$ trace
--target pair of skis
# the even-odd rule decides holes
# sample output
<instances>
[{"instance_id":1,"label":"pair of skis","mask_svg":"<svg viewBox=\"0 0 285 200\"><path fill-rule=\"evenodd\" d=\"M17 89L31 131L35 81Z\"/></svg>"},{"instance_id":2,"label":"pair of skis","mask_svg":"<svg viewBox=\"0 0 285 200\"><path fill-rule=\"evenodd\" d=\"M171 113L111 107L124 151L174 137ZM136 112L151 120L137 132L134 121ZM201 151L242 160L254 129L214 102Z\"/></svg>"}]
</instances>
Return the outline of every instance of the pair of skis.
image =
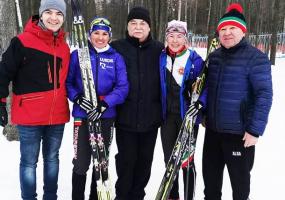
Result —
<instances>
[{"instance_id":1,"label":"pair of skis","mask_svg":"<svg viewBox=\"0 0 285 200\"><path fill-rule=\"evenodd\" d=\"M97 98L93 76L89 51L88 44L88 40L85 28L83 17L81 13L80 6L78 0L71 0L71 3L73 15L73 22L72 37L74 44L78 51L78 56L83 86L84 94L85 98L91 101L94 107L98 106L97 105ZM90 137L90 143L92 151L92 160L94 165L97 188L98 200L111 200L111 187L109 179L108 170L108 160L106 151L103 139L100 119L94 122L88 120L88 129Z\"/></svg>"},{"instance_id":2,"label":"pair of skis","mask_svg":"<svg viewBox=\"0 0 285 200\"><path fill-rule=\"evenodd\" d=\"M196 137L194 133L194 127L196 119L196 116L192 117L184 117L178 136L171 155L167 165L166 170L161 183L157 194L155 200L167 200L169 196L173 183L181 166L188 167L189 171L190 164L193 160L193 158L195 151L196 141ZM215 50L218 46L218 42L215 37L211 42L204 65L199 76L197 77L195 82L193 83L191 97L191 104L198 100L204 88L206 80L206 75L208 67L208 58L209 54ZM187 196L187 194L184 195Z\"/></svg>"}]
</instances>

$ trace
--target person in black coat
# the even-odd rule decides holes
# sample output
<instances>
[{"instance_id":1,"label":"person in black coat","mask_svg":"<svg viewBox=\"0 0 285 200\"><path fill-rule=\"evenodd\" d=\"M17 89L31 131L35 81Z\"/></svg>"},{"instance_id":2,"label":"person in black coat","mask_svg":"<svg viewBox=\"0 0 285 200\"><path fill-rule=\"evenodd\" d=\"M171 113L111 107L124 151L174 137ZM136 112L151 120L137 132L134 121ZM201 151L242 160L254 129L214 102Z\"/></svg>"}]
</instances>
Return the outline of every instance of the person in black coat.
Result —
<instances>
[{"instance_id":1,"label":"person in black coat","mask_svg":"<svg viewBox=\"0 0 285 200\"><path fill-rule=\"evenodd\" d=\"M161 124L162 119L160 87L159 62L159 55L164 47L163 44L152 39L150 32L150 20L149 11L142 7L135 7L129 13L127 21L128 22L127 29L126 38L112 42L111 46L117 50L123 57L126 63L127 73L129 84L129 93L124 104L118 106L116 124L116 139L118 150L116 157L116 168L118 178L116 184L116 200L142 200L145 195L144 189L147 184L150 177L154 148L157 136L158 128Z\"/></svg>"},{"instance_id":2,"label":"person in black coat","mask_svg":"<svg viewBox=\"0 0 285 200\"><path fill-rule=\"evenodd\" d=\"M209 56L208 81L207 111L206 118L206 129L203 153L203 175L205 187L204 192L205 196L205 200L221 200L222 192L223 172L226 164L228 170L233 192L233 200L248 200L250 191L250 172L253 166L254 160L255 145L259 136L263 135L267 123L268 117L272 102L272 88L271 65L266 55L254 47L249 44L245 38L246 26L245 18L242 13L242 7L238 4L233 4L228 7L228 11L220 20L217 29L219 36L221 47Z\"/></svg>"}]
</instances>

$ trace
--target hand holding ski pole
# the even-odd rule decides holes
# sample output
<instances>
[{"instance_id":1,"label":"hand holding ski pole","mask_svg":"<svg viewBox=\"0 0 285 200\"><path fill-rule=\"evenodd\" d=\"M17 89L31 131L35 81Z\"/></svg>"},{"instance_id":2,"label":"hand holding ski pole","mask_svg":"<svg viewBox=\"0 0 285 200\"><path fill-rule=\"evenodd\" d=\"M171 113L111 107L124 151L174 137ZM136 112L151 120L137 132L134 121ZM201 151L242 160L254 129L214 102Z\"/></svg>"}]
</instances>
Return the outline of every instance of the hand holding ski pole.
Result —
<instances>
[{"instance_id":1,"label":"hand holding ski pole","mask_svg":"<svg viewBox=\"0 0 285 200\"><path fill-rule=\"evenodd\" d=\"M99 119L108 107L108 105L105 101L101 101L99 102L97 107L87 112L88 118L91 121L95 121Z\"/></svg>"},{"instance_id":2,"label":"hand holding ski pole","mask_svg":"<svg viewBox=\"0 0 285 200\"><path fill-rule=\"evenodd\" d=\"M7 126L8 120L8 114L6 108L6 103L4 102L0 102L0 125L4 127L6 124Z\"/></svg>"},{"instance_id":3,"label":"hand holding ski pole","mask_svg":"<svg viewBox=\"0 0 285 200\"><path fill-rule=\"evenodd\" d=\"M83 109L87 112L93 109L93 107L92 102L87 99L82 95L78 95L77 98L76 96L74 102L76 103Z\"/></svg>"},{"instance_id":4,"label":"hand holding ski pole","mask_svg":"<svg viewBox=\"0 0 285 200\"><path fill-rule=\"evenodd\" d=\"M186 117L188 118L192 117L197 116L199 112L203 107L202 103L198 100L198 101L195 102L190 105L189 108L186 113Z\"/></svg>"}]
</instances>

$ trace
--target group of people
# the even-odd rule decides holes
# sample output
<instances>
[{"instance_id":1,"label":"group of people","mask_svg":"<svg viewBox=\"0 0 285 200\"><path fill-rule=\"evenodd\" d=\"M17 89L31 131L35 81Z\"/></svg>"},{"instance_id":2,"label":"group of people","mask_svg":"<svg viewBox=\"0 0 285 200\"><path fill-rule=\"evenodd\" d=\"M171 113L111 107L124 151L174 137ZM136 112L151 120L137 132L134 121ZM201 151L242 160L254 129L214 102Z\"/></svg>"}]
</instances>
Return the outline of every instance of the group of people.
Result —
<instances>
[{"instance_id":1,"label":"group of people","mask_svg":"<svg viewBox=\"0 0 285 200\"><path fill-rule=\"evenodd\" d=\"M250 192L250 174L254 160L254 148L259 136L264 133L272 101L271 65L266 55L250 45L245 38L247 26L240 4L232 4L218 22L217 31L221 47L209 56L207 80L206 86L197 101L190 104L192 85L203 68L204 61L195 51L190 49L188 43L186 22L173 20L168 23L165 33L165 45L151 37L151 21L149 11L142 7L135 7L128 13L126 37L110 43L112 31L110 22L105 18L97 17L91 22L88 43L92 69L98 102L97 108L84 95L77 49L71 53L65 41L62 27L66 14L66 5L64 0L41 0L39 15L32 16L25 27L24 32L13 38L0 63L0 125L7 125L6 97L9 93L8 86L11 81L13 85L13 96L11 116L13 124L17 124L20 138L20 176L21 196L23 200L37 200L36 185L36 168L41 147L44 161L44 200L56 200L57 196L59 161L58 157L65 125L69 120L70 116L67 96L73 104L72 115L74 119L74 152L72 178L72 200L83 200L85 195L86 174L91 162L91 149L87 122L101 120L105 148L108 156L115 126L118 152L115 158L117 175L116 188L116 200L144 200L146 186L150 178L153 155L159 127L161 127L161 138L165 164L168 162L183 120L185 116L198 116L193 131L197 137L199 125L204 118L206 128L203 151L203 170L205 200L220 200L225 165L227 166L233 191L233 200L247 200ZM184 192L189 200L194 199L196 174L194 161L188 170L183 168ZM89 200L98 200L96 181L93 169ZM170 193L169 200L179 200L177 176Z\"/></svg>"}]
</instances>

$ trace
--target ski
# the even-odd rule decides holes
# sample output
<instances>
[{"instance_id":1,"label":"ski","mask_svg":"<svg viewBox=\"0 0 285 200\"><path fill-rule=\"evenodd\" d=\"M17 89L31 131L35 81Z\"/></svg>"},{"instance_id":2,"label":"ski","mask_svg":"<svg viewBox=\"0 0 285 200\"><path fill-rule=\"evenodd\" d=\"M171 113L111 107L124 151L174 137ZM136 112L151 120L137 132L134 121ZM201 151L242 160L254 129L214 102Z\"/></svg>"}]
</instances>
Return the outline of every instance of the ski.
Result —
<instances>
[{"instance_id":1,"label":"ski","mask_svg":"<svg viewBox=\"0 0 285 200\"><path fill-rule=\"evenodd\" d=\"M166 167L166 169L157 194L155 200L167 200L174 181L179 170L182 164L187 167L193 160L195 150L196 142L196 137L194 134L193 128L196 120L196 116L194 117L186 117L184 118L175 144L171 155ZM205 85L208 66L208 58L209 54L215 50L218 46L218 42L215 37L211 42L203 67L199 75L193 84L192 91L191 100L190 104L196 102L199 98Z\"/></svg>"},{"instance_id":2,"label":"ski","mask_svg":"<svg viewBox=\"0 0 285 200\"><path fill-rule=\"evenodd\" d=\"M89 51L88 44L88 38L86 33L84 21L78 0L71 0L71 3L73 15L72 39L73 45L77 48L78 52L78 56L83 85L84 95L87 99L91 101L94 107L98 106L97 105L97 98L93 76ZM94 165L97 188L98 200L111 200L111 187L109 179L108 168L108 160L103 139L100 120L93 122L88 120L88 127L90 143L92 151L92 160Z\"/></svg>"}]
</instances>

